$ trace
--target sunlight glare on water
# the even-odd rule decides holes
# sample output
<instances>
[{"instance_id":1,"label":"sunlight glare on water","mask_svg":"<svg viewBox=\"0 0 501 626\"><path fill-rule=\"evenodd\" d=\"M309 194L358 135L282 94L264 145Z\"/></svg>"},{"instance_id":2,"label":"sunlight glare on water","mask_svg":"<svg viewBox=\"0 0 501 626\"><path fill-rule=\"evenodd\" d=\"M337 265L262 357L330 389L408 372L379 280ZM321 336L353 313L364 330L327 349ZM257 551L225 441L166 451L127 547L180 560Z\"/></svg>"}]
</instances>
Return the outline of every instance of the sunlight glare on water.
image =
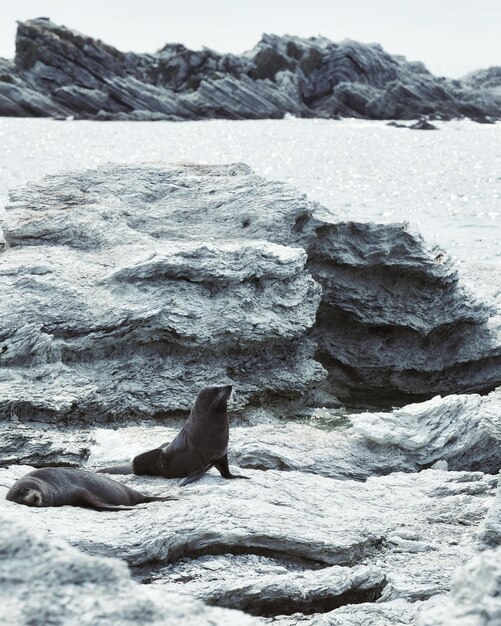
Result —
<instances>
[{"instance_id":1,"label":"sunlight glare on water","mask_svg":"<svg viewBox=\"0 0 501 626\"><path fill-rule=\"evenodd\" d=\"M253 121L157 122L103 122L0 118L0 211L5 204L9 188L60 170L94 167L106 162L181 161L208 163L246 162L263 176L288 182L334 211L341 219L368 220L387 223L406 220L416 223L426 238L437 243L461 260L483 260L501 262L501 124L482 125L467 121L439 123L439 131L417 131L388 127L385 122L350 120L302 120L296 119Z\"/></svg>"}]
</instances>

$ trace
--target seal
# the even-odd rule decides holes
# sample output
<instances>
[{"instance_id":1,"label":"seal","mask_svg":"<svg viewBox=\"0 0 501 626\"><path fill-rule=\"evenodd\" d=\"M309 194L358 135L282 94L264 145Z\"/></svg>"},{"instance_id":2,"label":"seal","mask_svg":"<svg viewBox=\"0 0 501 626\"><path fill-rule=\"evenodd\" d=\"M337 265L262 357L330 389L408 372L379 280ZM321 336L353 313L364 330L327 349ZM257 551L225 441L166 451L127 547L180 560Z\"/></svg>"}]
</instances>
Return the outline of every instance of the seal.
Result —
<instances>
[{"instance_id":1,"label":"seal","mask_svg":"<svg viewBox=\"0 0 501 626\"><path fill-rule=\"evenodd\" d=\"M233 475L229 469L227 454L229 437L229 425L227 413L227 403L232 391L232 385L207 387L200 391L184 426L173 441L154 449L136 456L130 464L100 469L98 472L117 474L133 473L139 475L161 476L167 478L186 478L180 485L182 486L198 481L210 468L215 467L225 479L249 478L241 475Z\"/></svg>"},{"instance_id":2,"label":"seal","mask_svg":"<svg viewBox=\"0 0 501 626\"><path fill-rule=\"evenodd\" d=\"M100 511L130 510L137 504L175 499L170 497L147 496L105 476L100 476L88 470L68 468L44 468L34 470L16 481L6 495L6 500L34 507L56 507L67 505L90 508Z\"/></svg>"}]
</instances>

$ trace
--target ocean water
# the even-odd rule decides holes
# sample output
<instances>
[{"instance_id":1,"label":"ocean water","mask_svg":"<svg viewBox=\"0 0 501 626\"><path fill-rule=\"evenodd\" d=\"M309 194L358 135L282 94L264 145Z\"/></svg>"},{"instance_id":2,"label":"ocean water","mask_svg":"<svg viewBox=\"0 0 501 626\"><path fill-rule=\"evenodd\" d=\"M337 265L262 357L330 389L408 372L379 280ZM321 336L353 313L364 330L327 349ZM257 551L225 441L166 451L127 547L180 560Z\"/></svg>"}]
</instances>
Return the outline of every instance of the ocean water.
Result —
<instances>
[{"instance_id":1,"label":"ocean water","mask_svg":"<svg viewBox=\"0 0 501 626\"><path fill-rule=\"evenodd\" d=\"M501 267L501 124L482 125L467 121L440 123L438 131L417 131L388 127L385 122L350 120L304 120L294 119L254 121L158 122L103 122L0 118L0 212L7 201L9 188L60 170L94 167L106 162L187 161L202 163L246 162L263 176L288 182L329 208L343 219L368 220L384 223L406 221L415 223L427 239L440 245L460 261L485 262L493 268Z\"/></svg>"}]
</instances>

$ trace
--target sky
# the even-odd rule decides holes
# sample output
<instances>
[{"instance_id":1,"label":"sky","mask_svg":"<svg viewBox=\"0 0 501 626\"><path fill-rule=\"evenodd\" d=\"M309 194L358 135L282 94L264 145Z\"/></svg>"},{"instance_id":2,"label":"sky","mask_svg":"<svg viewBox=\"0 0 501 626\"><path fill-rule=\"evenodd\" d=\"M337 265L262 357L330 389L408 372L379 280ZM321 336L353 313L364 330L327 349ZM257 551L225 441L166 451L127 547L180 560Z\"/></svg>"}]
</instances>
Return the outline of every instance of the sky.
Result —
<instances>
[{"instance_id":1,"label":"sky","mask_svg":"<svg viewBox=\"0 0 501 626\"><path fill-rule=\"evenodd\" d=\"M378 42L391 54L403 54L410 60L424 61L428 68L436 74L457 77L479 68L501 64L501 0L335 0L39 0L0 1L0 57L14 58L16 21L42 16L96 38L125 51L154 52L168 42L182 43L194 50L206 46L221 52L240 53L253 47L263 33L292 34L308 37L322 35L336 41L348 38L367 43Z\"/></svg>"}]
</instances>

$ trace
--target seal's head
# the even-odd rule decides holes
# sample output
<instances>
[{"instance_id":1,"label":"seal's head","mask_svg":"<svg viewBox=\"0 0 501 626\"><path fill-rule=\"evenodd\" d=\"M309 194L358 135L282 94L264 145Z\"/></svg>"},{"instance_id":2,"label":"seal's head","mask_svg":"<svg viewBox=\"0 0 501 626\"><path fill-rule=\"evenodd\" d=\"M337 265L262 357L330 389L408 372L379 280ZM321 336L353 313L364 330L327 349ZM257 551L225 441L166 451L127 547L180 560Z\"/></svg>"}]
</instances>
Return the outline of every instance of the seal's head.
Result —
<instances>
[{"instance_id":1,"label":"seal's head","mask_svg":"<svg viewBox=\"0 0 501 626\"><path fill-rule=\"evenodd\" d=\"M16 482L7 493L6 498L7 500L21 504L37 507L47 506L44 496L46 491L40 481L34 478L24 477Z\"/></svg>"},{"instance_id":2,"label":"seal's head","mask_svg":"<svg viewBox=\"0 0 501 626\"><path fill-rule=\"evenodd\" d=\"M226 414L227 408L227 404L232 392L232 385L227 385L225 386L213 386L205 388L198 394L194 407L195 411L200 415L204 414L208 416L222 414Z\"/></svg>"}]
</instances>

